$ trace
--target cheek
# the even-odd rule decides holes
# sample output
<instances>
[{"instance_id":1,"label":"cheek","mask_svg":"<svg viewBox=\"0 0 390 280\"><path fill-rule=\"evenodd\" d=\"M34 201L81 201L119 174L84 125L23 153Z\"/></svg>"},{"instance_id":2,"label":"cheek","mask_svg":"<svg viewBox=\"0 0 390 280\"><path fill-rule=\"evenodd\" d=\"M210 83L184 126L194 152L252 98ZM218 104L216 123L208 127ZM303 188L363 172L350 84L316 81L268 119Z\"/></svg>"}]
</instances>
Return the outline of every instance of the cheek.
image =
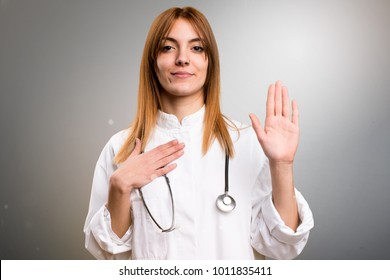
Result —
<instances>
[{"instance_id":1,"label":"cheek","mask_svg":"<svg viewBox=\"0 0 390 280\"><path fill-rule=\"evenodd\" d=\"M160 60L157 60L156 66L157 65L156 71L158 76L160 76L161 72L162 74L162 68L163 70L162 64Z\"/></svg>"},{"instance_id":2,"label":"cheek","mask_svg":"<svg viewBox=\"0 0 390 280\"><path fill-rule=\"evenodd\" d=\"M205 62L202 67L202 71L204 76L207 76L208 68L208 63L206 60L206 64Z\"/></svg>"},{"instance_id":3,"label":"cheek","mask_svg":"<svg viewBox=\"0 0 390 280\"><path fill-rule=\"evenodd\" d=\"M166 74L164 73L166 73L165 69L164 64L158 61L157 62L157 66L156 71L157 77L160 83L163 83L165 79Z\"/></svg>"}]
</instances>

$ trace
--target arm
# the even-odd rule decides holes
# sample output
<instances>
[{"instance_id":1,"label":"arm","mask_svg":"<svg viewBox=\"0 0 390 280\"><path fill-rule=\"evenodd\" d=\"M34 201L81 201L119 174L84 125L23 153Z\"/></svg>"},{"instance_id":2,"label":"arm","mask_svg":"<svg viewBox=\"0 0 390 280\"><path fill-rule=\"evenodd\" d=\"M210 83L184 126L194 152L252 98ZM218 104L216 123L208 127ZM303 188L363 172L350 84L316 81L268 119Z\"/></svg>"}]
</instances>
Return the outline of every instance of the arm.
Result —
<instances>
[{"instance_id":1,"label":"arm","mask_svg":"<svg viewBox=\"0 0 390 280\"><path fill-rule=\"evenodd\" d=\"M309 206L299 191L295 189L294 192L298 209L300 224L294 232L290 227L286 225L275 206L273 199L270 168L269 161L266 161L257 177L252 189L252 210L251 233L251 244L256 251L269 258L276 259L292 259L298 256L304 248L308 240L310 232L314 225L312 213Z\"/></svg>"},{"instance_id":2,"label":"arm","mask_svg":"<svg viewBox=\"0 0 390 280\"><path fill-rule=\"evenodd\" d=\"M264 152L255 145L251 154L255 154L256 162L260 157L261 167L254 169L259 171L252 186L251 201L252 206L251 227L251 245L256 251L268 258L277 259L292 259L298 256L305 247L309 237L310 231L314 225L313 216L308 204L298 190L294 189L294 197L297 205L299 218L299 226L294 230L289 227L282 218L279 210L277 210L273 199L273 191L271 170L269 160L265 157ZM257 140L255 134L251 141L256 142ZM258 166L255 162L251 164Z\"/></svg>"},{"instance_id":3,"label":"arm","mask_svg":"<svg viewBox=\"0 0 390 280\"><path fill-rule=\"evenodd\" d=\"M292 164L285 164L281 163L279 164L270 164L271 177L272 183L272 199L275 207L285 223L289 227L295 232L299 224L298 211L294 188L293 177L293 169Z\"/></svg>"},{"instance_id":4,"label":"arm","mask_svg":"<svg viewBox=\"0 0 390 280\"><path fill-rule=\"evenodd\" d=\"M290 120L290 104L287 87L282 86L281 81L277 81L275 85L270 85L268 91L265 126L262 127L258 119L254 114L250 114L251 121L259 141L265 153L269 160L272 182L272 200L283 221L295 232L299 224L298 209L294 190L293 173L293 163L299 140L298 111L298 107L295 101L292 102L292 119Z\"/></svg>"},{"instance_id":5,"label":"arm","mask_svg":"<svg viewBox=\"0 0 390 280\"><path fill-rule=\"evenodd\" d=\"M131 246L132 230L130 227L126 234L120 238L112 231L110 214L106 206L108 198L109 180L110 175L114 172L115 167L112 163L114 152L111 141L104 148L97 162L93 178L91 194L88 212L84 226L85 240L85 248L97 259L131 259Z\"/></svg>"}]
</instances>

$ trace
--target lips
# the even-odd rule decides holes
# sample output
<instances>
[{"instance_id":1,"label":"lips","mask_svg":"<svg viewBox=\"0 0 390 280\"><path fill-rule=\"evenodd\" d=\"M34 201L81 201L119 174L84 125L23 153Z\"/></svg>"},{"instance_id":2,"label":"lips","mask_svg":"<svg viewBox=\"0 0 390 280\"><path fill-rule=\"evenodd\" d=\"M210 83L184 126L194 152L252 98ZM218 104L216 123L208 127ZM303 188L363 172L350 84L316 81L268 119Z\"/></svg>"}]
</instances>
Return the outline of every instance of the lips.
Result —
<instances>
[{"instance_id":1,"label":"lips","mask_svg":"<svg viewBox=\"0 0 390 280\"><path fill-rule=\"evenodd\" d=\"M194 74L184 71L178 71L176 72L170 73L174 76L178 78L187 78L192 76Z\"/></svg>"}]
</instances>

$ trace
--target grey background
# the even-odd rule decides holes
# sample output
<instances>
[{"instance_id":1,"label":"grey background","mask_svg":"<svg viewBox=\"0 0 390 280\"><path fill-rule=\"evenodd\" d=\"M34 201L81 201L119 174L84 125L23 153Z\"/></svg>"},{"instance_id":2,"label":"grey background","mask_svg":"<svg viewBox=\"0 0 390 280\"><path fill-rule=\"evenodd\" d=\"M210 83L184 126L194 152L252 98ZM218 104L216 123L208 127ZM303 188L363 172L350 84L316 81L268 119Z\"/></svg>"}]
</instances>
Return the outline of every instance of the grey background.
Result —
<instances>
[{"instance_id":1,"label":"grey background","mask_svg":"<svg viewBox=\"0 0 390 280\"><path fill-rule=\"evenodd\" d=\"M135 113L140 58L147 32L152 21L160 12L172 6L195 6L208 17L218 41L221 56L223 107L225 115L249 124L248 112L256 112L263 121L267 86L279 78L289 87L291 96L299 102L301 116L301 140L295 166L296 184L310 204L315 217L315 227L300 259L390 259L390 187L390 101L389 93L390 41L390 1L377 0L357 1L249 1L98 1L0 0L0 127L1 131L0 248L0 259L88 259L93 257L84 249L83 223L87 213L93 170L101 149L112 134L128 126Z\"/></svg>"}]
</instances>

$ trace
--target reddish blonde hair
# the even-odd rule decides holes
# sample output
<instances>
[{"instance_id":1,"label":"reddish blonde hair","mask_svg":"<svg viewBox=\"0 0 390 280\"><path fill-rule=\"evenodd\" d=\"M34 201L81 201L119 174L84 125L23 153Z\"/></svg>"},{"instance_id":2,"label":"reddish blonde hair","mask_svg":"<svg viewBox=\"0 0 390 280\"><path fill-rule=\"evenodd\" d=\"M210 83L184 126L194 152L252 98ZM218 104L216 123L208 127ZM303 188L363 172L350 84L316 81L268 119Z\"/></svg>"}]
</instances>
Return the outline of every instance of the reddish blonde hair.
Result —
<instances>
[{"instance_id":1,"label":"reddish blonde hair","mask_svg":"<svg viewBox=\"0 0 390 280\"><path fill-rule=\"evenodd\" d=\"M157 75L157 58L161 50L164 38L169 32L176 20L180 18L187 20L193 27L200 36L203 42L208 60L207 76L204 86L205 118L204 119L203 154L206 154L216 137L222 147L229 156L233 156L234 152L233 144L228 130L228 126L234 126L222 115L220 107L220 70L219 57L217 45L213 32L205 16L195 8L189 7L184 8L171 8L162 13L155 19L150 28L144 47L140 68L140 75L138 95L138 104L136 116L131 126L129 135L115 158L116 163L124 162L134 149L136 137L141 140L143 150L156 124L158 112L161 107L161 87Z\"/></svg>"}]
</instances>

